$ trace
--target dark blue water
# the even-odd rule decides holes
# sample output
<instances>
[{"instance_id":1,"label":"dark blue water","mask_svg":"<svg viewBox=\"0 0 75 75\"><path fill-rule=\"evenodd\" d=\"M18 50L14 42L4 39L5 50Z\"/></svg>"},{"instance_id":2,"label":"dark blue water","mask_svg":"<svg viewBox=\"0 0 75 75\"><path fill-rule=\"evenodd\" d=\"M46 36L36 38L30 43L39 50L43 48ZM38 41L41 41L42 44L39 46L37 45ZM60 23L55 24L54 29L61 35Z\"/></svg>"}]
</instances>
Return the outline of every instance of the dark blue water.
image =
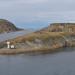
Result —
<instances>
[{"instance_id":1,"label":"dark blue water","mask_svg":"<svg viewBox=\"0 0 75 75\"><path fill-rule=\"evenodd\" d=\"M48 54L34 55L24 55L24 54L22 55L4 56L1 55L0 58L0 75L75 75L75 51L69 51L71 50L75 50L75 48L67 48L63 49L68 51L64 52L61 52L53 54Z\"/></svg>"}]
</instances>

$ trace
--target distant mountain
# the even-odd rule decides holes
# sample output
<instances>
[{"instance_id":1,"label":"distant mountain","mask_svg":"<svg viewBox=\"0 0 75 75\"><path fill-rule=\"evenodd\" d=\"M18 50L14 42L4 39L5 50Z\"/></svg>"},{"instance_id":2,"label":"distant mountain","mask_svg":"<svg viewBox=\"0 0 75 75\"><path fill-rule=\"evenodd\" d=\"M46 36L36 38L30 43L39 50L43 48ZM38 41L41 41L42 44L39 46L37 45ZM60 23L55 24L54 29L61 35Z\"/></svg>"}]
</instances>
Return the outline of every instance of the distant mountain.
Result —
<instances>
[{"instance_id":1,"label":"distant mountain","mask_svg":"<svg viewBox=\"0 0 75 75\"><path fill-rule=\"evenodd\" d=\"M4 19L0 19L0 33L3 33L8 32L6 33L16 31L21 30L18 28L12 23L7 20Z\"/></svg>"}]
</instances>

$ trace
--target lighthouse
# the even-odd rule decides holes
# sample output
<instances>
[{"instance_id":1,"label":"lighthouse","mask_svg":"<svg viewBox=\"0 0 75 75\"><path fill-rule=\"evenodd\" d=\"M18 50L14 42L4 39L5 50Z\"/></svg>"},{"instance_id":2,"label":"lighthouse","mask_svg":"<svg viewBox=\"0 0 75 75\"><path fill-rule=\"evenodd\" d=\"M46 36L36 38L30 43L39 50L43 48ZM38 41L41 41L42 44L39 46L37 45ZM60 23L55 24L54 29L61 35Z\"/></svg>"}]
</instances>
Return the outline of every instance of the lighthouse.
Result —
<instances>
[{"instance_id":1,"label":"lighthouse","mask_svg":"<svg viewBox=\"0 0 75 75\"><path fill-rule=\"evenodd\" d=\"M7 41L7 46L8 50L10 47L10 43L11 42Z\"/></svg>"}]
</instances>

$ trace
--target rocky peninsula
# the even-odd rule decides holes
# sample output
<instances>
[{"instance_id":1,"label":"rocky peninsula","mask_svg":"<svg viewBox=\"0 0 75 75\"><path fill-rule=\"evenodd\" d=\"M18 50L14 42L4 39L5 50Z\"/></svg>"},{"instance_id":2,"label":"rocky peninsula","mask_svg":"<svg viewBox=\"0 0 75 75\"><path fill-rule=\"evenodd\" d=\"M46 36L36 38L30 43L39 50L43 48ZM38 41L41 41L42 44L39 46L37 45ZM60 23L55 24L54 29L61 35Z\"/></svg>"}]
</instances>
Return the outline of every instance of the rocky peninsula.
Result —
<instances>
[{"instance_id":1,"label":"rocky peninsula","mask_svg":"<svg viewBox=\"0 0 75 75\"><path fill-rule=\"evenodd\" d=\"M7 49L6 41L3 42L1 42L0 47L0 54L14 54L29 53L50 53L59 52L59 48L68 47L75 47L75 23L55 23L51 24L47 27L40 30L27 35L18 37L14 39L8 40L7 41L10 41L11 45L13 44L15 47L14 49Z\"/></svg>"}]
</instances>

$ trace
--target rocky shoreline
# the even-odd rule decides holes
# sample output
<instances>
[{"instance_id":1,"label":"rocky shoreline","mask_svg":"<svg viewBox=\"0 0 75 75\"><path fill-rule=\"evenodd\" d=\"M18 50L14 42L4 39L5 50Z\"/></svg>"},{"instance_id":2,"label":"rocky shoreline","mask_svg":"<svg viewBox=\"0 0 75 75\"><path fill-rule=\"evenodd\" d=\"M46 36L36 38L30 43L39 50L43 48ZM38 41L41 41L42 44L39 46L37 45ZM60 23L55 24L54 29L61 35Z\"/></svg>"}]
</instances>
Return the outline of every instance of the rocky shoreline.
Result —
<instances>
[{"instance_id":1,"label":"rocky shoreline","mask_svg":"<svg viewBox=\"0 0 75 75\"><path fill-rule=\"evenodd\" d=\"M27 41L26 39L26 41L21 43L20 41L20 44L18 40L18 43L14 44L14 42L10 41L15 45L15 49L8 49L5 47L6 48L1 48L0 50L0 54L3 55L9 55L22 54L27 54L27 53L31 54L35 54L42 53L40 54L45 53L53 53L60 52L59 49L62 48L71 47L75 47L75 42L74 38L73 40L74 36L72 38L71 34L70 36L68 36L67 40L64 40L62 37L60 38L55 39L57 38L54 36L55 38L52 37L52 38L50 36L48 40L48 38L43 40L37 40L39 39L35 40L37 39L31 41ZM53 41L52 39L53 38ZM69 41L68 42L68 40L69 40ZM4 44L3 45L4 47ZM5 44L5 46L6 46L6 45ZM63 49L63 51L64 51L64 50Z\"/></svg>"},{"instance_id":2,"label":"rocky shoreline","mask_svg":"<svg viewBox=\"0 0 75 75\"><path fill-rule=\"evenodd\" d=\"M53 53L58 52L58 49L63 47L61 46L57 46L59 45L48 48L44 47L46 48L33 48L21 49L0 49L0 54L3 55L9 55L22 54L26 54L30 53L34 54L35 52L35 54L39 53L43 54L41 53Z\"/></svg>"},{"instance_id":3,"label":"rocky shoreline","mask_svg":"<svg viewBox=\"0 0 75 75\"><path fill-rule=\"evenodd\" d=\"M71 46L65 46L67 47L59 45L54 45L53 47L47 48L34 48L28 49L30 48L26 49L0 49L0 55L10 55L23 54L45 54L48 53L46 54L51 53L61 52L60 48L73 47L75 47L75 45ZM64 51L63 49L62 51Z\"/></svg>"}]
</instances>

